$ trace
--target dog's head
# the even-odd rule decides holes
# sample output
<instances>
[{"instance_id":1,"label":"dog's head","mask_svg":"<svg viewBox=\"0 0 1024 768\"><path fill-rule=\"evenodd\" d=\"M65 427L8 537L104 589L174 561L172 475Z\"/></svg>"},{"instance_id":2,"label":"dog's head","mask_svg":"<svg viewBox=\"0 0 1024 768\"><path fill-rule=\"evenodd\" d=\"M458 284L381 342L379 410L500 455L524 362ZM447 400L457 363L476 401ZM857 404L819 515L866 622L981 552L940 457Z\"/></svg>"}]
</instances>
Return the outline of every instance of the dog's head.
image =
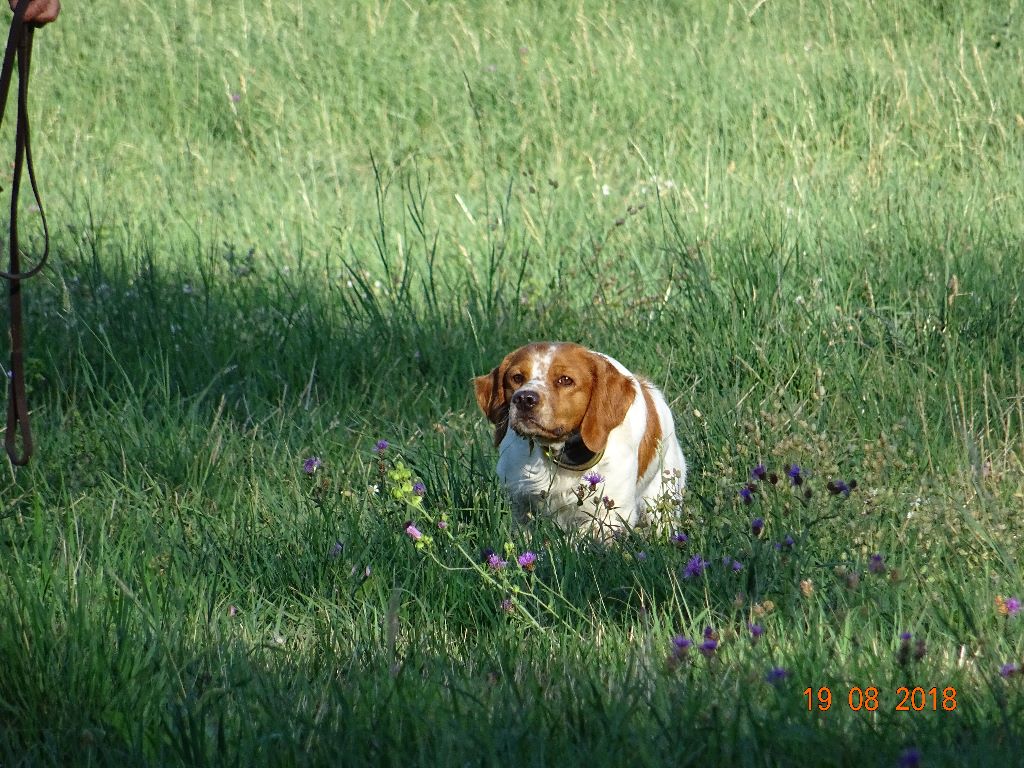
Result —
<instances>
[{"instance_id":1,"label":"dog's head","mask_svg":"<svg viewBox=\"0 0 1024 768\"><path fill-rule=\"evenodd\" d=\"M476 398L480 407L495 427L495 445L500 444L509 428L521 436L545 445L561 444L577 432L587 448L594 452L604 451L610 431L623 421L636 395L633 381L604 356L576 344L543 342L526 345L508 354L496 368L474 380Z\"/></svg>"}]
</instances>

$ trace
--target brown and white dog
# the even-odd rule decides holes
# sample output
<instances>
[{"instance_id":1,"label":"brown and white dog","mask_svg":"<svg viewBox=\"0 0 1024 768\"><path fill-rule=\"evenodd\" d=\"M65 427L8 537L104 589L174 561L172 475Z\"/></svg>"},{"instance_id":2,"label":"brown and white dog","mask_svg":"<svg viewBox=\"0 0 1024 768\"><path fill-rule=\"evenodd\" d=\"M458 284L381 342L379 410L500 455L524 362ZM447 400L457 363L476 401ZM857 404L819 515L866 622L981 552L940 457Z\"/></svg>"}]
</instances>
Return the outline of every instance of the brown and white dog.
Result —
<instances>
[{"instance_id":1,"label":"brown and white dog","mask_svg":"<svg viewBox=\"0 0 1024 768\"><path fill-rule=\"evenodd\" d=\"M495 427L495 443L499 450L497 473L512 497L513 506L521 520L536 514L551 515L563 529L583 528L606 536L627 525L664 524L678 506L686 474L686 463L677 438L672 415L662 392L612 358L572 343L532 343L509 353L495 369L474 379L477 403Z\"/></svg>"}]
</instances>

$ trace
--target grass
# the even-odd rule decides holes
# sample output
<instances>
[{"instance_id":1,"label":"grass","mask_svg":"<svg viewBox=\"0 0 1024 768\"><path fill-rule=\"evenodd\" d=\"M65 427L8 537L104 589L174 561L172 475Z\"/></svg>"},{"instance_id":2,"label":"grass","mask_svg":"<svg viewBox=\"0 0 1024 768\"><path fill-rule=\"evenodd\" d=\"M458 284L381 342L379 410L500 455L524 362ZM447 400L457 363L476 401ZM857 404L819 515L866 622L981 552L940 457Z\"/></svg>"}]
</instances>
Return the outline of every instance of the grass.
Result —
<instances>
[{"instance_id":1,"label":"grass","mask_svg":"<svg viewBox=\"0 0 1024 768\"><path fill-rule=\"evenodd\" d=\"M0 762L5 765L418 763L862 765L989 765L1012 761L1024 747L1024 673L999 674L1004 664L1024 665L1024 616L1007 610L1007 599L1024 597L1020 516L1024 470L1022 217L1020 4L765 3L452 5L214 3L116 4L71 8L36 36L33 139L55 245L52 266L27 285L30 394L38 452L29 468L3 470L0 496ZM516 345L542 337L579 341L607 352L660 383L672 403L692 471L682 512L686 545L635 535L608 549L546 527L516 529L493 473L495 453L468 383ZM739 495L759 461L783 477L758 484L748 506ZM719 639L716 652L678 651L677 636L701 644L709 627ZM897 711L902 686L926 693L922 711ZM849 697L874 686L879 708L852 710ZM418 545L402 531L409 519L432 539ZM835 479L858 481L849 497L826 490ZM531 573L513 559L528 548L540 557ZM498 571L482 562L487 547L510 563ZM801 466L807 482L792 487L785 465ZM709 566L688 579L684 567L698 554Z\"/></svg>"}]
</instances>

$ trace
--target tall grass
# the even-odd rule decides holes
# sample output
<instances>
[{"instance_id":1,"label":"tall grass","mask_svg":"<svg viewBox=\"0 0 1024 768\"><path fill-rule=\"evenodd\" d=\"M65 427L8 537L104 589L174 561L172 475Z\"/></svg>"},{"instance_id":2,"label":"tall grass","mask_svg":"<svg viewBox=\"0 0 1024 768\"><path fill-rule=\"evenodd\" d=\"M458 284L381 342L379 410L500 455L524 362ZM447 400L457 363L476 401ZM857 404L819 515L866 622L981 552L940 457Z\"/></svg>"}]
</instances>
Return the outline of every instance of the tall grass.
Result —
<instances>
[{"instance_id":1,"label":"tall grass","mask_svg":"<svg viewBox=\"0 0 1024 768\"><path fill-rule=\"evenodd\" d=\"M33 98L36 155L56 242L53 266L28 285L31 402L39 449L30 468L4 470L0 497L0 764L499 763L826 765L987 765L1014 760L1024 745L1024 642L1019 512L1024 478L1021 277L1021 57L1018 4L753 3L460 5L195 3L72 6L37 36ZM685 545L636 533L607 548L540 525L517 529L493 474L494 448L467 386L512 347L537 338L576 340L607 352L660 383L672 403L692 471L683 510ZM901 687L938 690L921 711L897 711ZM781 477L741 496L759 462ZM879 709L851 708L856 693L876 687ZM410 520L432 539L417 546L403 530ZM540 556L530 573L515 563L525 549ZM858 481L849 496L827 489L834 480ZM509 564L495 571L481 557L490 548ZM944 689L956 688L956 709L943 708ZM708 567L688 577L685 568L698 555Z\"/></svg>"}]
</instances>

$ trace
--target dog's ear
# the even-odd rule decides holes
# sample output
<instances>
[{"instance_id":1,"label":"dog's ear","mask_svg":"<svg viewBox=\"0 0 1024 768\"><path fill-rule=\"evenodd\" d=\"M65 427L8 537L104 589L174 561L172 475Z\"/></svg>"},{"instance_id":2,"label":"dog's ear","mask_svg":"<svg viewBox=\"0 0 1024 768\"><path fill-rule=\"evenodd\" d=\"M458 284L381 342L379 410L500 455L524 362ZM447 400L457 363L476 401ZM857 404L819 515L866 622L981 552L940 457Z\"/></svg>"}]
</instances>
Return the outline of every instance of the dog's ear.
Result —
<instances>
[{"instance_id":1,"label":"dog's ear","mask_svg":"<svg viewBox=\"0 0 1024 768\"><path fill-rule=\"evenodd\" d=\"M495 425L495 445L499 446L508 429L509 403L505 396L503 380L507 362L503 360L502 364L493 369L490 373L474 378L475 397L479 406L490 422Z\"/></svg>"},{"instance_id":2,"label":"dog's ear","mask_svg":"<svg viewBox=\"0 0 1024 768\"><path fill-rule=\"evenodd\" d=\"M607 444L609 433L625 419L626 415L636 396L633 380L621 372L603 356L593 354L593 377L591 397L580 427L580 435L587 448L596 453L603 451Z\"/></svg>"}]
</instances>

